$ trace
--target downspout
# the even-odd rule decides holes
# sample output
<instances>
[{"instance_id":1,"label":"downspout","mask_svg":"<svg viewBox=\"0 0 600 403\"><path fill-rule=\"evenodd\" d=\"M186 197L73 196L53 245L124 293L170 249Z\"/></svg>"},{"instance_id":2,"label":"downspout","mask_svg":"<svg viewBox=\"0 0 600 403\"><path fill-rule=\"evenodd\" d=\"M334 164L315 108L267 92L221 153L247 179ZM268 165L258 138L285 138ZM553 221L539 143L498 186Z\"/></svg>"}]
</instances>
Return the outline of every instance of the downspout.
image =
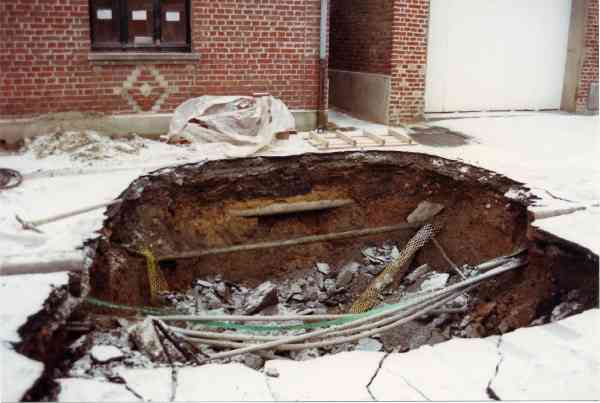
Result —
<instances>
[{"instance_id":1,"label":"downspout","mask_svg":"<svg viewBox=\"0 0 600 403\"><path fill-rule=\"evenodd\" d=\"M327 57L328 13L329 0L321 0L320 31L320 41L319 64L319 90L318 103L317 128L321 130L325 130L327 126L327 113L328 105L325 105L325 101L327 97L326 90L327 86L326 83L328 70L327 67Z\"/></svg>"}]
</instances>

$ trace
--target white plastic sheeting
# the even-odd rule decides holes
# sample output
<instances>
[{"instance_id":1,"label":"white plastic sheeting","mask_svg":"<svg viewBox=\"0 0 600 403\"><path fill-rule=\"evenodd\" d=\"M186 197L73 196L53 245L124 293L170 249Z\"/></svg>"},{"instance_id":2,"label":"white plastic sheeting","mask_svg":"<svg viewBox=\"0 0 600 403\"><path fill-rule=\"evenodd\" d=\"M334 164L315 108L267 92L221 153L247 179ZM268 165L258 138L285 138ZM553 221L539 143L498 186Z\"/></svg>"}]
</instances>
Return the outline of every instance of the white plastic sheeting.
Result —
<instances>
[{"instance_id":1,"label":"white plastic sheeting","mask_svg":"<svg viewBox=\"0 0 600 403\"><path fill-rule=\"evenodd\" d=\"M271 96L252 97L242 96L203 96L198 98L190 99L179 106L174 113L167 138L168 142L215 143L226 143L226 154L230 157L242 157L252 155L272 143L276 133L294 130L295 122L294 117L282 101Z\"/></svg>"}]
</instances>

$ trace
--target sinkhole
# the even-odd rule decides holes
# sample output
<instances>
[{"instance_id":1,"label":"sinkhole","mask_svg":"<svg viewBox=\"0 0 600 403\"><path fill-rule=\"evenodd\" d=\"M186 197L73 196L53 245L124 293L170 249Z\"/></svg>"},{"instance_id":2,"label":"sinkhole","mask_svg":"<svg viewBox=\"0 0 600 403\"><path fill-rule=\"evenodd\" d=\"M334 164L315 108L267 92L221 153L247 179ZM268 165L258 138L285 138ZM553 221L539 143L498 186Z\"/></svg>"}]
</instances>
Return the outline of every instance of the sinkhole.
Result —
<instances>
[{"instance_id":1,"label":"sinkhole","mask_svg":"<svg viewBox=\"0 0 600 403\"><path fill-rule=\"evenodd\" d=\"M346 314L369 286L404 249L426 222L406 220L423 204L444 207L426 221L436 226L435 243L430 240L413 253L378 297L377 304L393 304L414 293L458 283L481 263L520 251L523 266L483 282L440 309L366 340L307 351L274 351L277 357L297 359L355 349L401 352L458 337L482 337L551 321L598 306L598 256L579 246L530 226L533 217L526 209L533 199L506 197L526 190L523 185L499 174L451 160L416 153L371 151L223 160L177 166L138 178L121 195L123 202L108 209L100 236L87 244L89 269L66 292L88 295L89 301L78 304L59 333L61 342L79 340L78 349L53 355L51 366L64 376L78 368L84 372L102 371L102 364L88 360L88 366L79 363L93 344L117 344L132 367L144 360L164 364L165 356L146 354L130 330L144 318L136 308L145 307L188 315L199 313L222 315ZM25 337L20 351L49 360L42 342L34 343ZM228 350L228 345L195 346L206 356ZM313 241L287 244L281 242L313 237ZM322 239L317 237L342 233L350 236ZM359 232L388 226L384 232Z\"/></svg>"}]
</instances>

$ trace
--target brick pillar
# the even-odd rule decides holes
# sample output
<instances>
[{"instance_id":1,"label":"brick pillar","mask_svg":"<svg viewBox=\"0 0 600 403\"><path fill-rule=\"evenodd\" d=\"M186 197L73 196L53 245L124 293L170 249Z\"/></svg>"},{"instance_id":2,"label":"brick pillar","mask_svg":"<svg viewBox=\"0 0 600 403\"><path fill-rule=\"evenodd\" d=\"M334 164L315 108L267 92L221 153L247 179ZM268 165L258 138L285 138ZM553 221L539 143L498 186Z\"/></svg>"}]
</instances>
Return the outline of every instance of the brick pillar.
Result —
<instances>
[{"instance_id":1,"label":"brick pillar","mask_svg":"<svg viewBox=\"0 0 600 403\"><path fill-rule=\"evenodd\" d=\"M599 72L598 68L599 58L599 38L598 40L599 30L598 24L599 18L599 0L588 0L587 5L586 18L584 36L584 47L582 67L579 73L576 100L576 112L587 112L587 102L590 85L592 83L598 83L598 76Z\"/></svg>"},{"instance_id":2,"label":"brick pillar","mask_svg":"<svg viewBox=\"0 0 600 403\"><path fill-rule=\"evenodd\" d=\"M429 0L394 0L393 9L391 64L391 86L389 108L390 125L396 125L403 122L420 120L424 115L425 92L425 79L427 60L427 42L429 15Z\"/></svg>"}]
</instances>

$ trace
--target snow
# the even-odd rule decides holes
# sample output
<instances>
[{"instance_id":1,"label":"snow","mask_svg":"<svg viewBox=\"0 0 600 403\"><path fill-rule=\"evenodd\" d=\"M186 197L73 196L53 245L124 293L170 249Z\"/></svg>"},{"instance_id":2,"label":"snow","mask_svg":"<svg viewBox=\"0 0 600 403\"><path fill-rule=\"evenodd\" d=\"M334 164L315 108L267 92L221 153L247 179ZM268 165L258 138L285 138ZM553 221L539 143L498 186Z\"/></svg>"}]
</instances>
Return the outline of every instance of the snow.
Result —
<instances>
[{"instance_id":1,"label":"snow","mask_svg":"<svg viewBox=\"0 0 600 403\"><path fill-rule=\"evenodd\" d=\"M9 402L20 401L24 394L30 389L33 383L43 374L44 366L41 362L35 361L15 352L6 342L2 341L0 344L0 366L2 382L0 392L0 401L5 402Z\"/></svg>"},{"instance_id":2,"label":"snow","mask_svg":"<svg viewBox=\"0 0 600 403\"><path fill-rule=\"evenodd\" d=\"M595 309L573 317L568 320L549 325L550 329L558 324L564 327L562 337L551 331L547 331L544 326L520 329L503 336L499 348L502 359L496 376L490 385L496 394L504 400L596 400L600 395L600 344L596 336L600 314L599 310ZM565 340L564 334L570 335Z\"/></svg>"},{"instance_id":3,"label":"snow","mask_svg":"<svg viewBox=\"0 0 600 403\"><path fill-rule=\"evenodd\" d=\"M380 360L384 357L384 353L362 352L347 352L329 356L322 357L312 360L298 362L286 360L277 360L269 361L265 364L265 368L275 368L279 373L280 377L267 379L275 400L284 401L352 401L371 400L366 386L378 367Z\"/></svg>"},{"instance_id":4,"label":"snow","mask_svg":"<svg viewBox=\"0 0 600 403\"><path fill-rule=\"evenodd\" d=\"M27 321L28 317L40 311L44 302L52 290L53 286L58 286L66 284L68 280L67 273L59 273L12 276L0 276L0 368L2 372L2 401L18 401L42 374L44 367L42 363L28 358L14 351L12 344L21 341L17 330Z\"/></svg>"},{"instance_id":5,"label":"snow","mask_svg":"<svg viewBox=\"0 0 600 403\"><path fill-rule=\"evenodd\" d=\"M269 377L238 364L179 369L177 400L370 400L372 395L379 399L408 400L436 399L453 400L473 399L487 400L486 388L490 380L493 391L504 399L596 399L600 394L597 385L600 346L595 335L600 323L598 309L556 323L517 331L501 338L454 340L441 344L387 357L370 387L366 388L384 357L383 353L353 352L301 362L273 360L265 363L280 372L279 378ZM598 150L598 116L581 116L547 113L475 117L438 121L433 124L466 134L472 138L468 144L457 147L414 146L397 148L402 151L419 152L460 161L492 170L526 184L539 199L531 210L587 206L586 210L564 216L535 221L534 226L600 253L600 240L597 225L600 207L592 206L600 200L600 166L595 163ZM55 155L39 160L31 153L0 157L0 166L21 170L26 179L20 187L0 192L0 266L14 263L51 261L81 256L80 245L102 226L104 208L42 227L44 234L23 231L13 217L18 214L27 219L36 219L116 198L136 177L161 167L224 157L225 148L218 144L182 147L144 140L145 146L136 154L119 154L111 159L87 161L73 160L67 155ZM42 372L41 364L15 353L9 342L19 342L17 329L33 314L39 311L54 285L67 284L66 273L0 277L2 374L3 400L16 400L32 385ZM63 389L59 397L61 401L132 401L138 399L122 385L83 379L60 380ZM163 400L170 395L171 379L170 369L128 370L122 373L132 390L150 400ZM315 151L300 135L280 142L260 155L287 155ZM366 127L375 133L385 130L384 126L363 122L335 112L330 117L340 126ZM524 195L515 189L507 193L517 199Z\"/></svg>"},{"instance_id":6,"label":"snow","mask_svg":"<svg viewBox=\"0 0 600 403\"><path fill-rule=\"evenodd\" d=\"M43 234L23 230L15 219L15 215L31 221L93 205L114 200L138 177L160 168L205 160L224 159L226 148L223 144L192 145L184 147L143 139L143 146L137 154L115 153L112 159L88 160L72 159L69 154L61 153L37 160L32 151L19 155L0 156L0 166L18 170L24 175L24 182L17 188L0 191L0 203L3 207L0 211L0 266L19 263L60 260L65 257L81 257L81 252L77 250L85 240L93 237L95 232L101 228L104 217L104 208L42 226ZM288 140L277 141L260 155L287 155L315 150L298 135Z\"/></svg>"},{"instance_id":7,"label":"snow","mask_svg":"<svg viewBox=\"0 0 600 403\"><path fill-rule=\"evenodd\" d=\"M124 379L128 387L140 396L146 401L163 402L170 401L171 397L171 389L172 385L171 368L135 369L131 369L120 367L114 371Z\"/></svg>"},{"instance_id":8,"label":"snow","mask_svg":"<svg viewBox=\"0 0 600 403\"><path fill-rule=\"evenodd\" d=\"M141 401L137 397L127 390L124 385L96 380L77 378L70 378L66 379L57 379L61 389L57 401L60 402L128 402Z\"/></svg>"},{"instance_id":9,"label":"snow","mask_svg":"<svg viewBox=\"0 0 600 403\"><path fill-rule=\"evenodd\" d=\"M405 151L425 153L459 161L494 171L526 185L533 195L540 197L536 204L538 209L557 209L581 205L588 206L600 202L600 165L595 163L600 147L600 117L555 113L536 113L440 120L430 123L473 137L469 144L458 147L437 147L420 145L401 148ZM596 254L600 253L600 234L597 226L599 207L588 207L587 210L560 217L537 221L534 225L553 234L584 246ZM362 121L338 112L330 112L330 120L341 127L348 126L369 129L375 133L385 131L385 126Z\"/></svg>"},{"instance_id":10,"label":"snow","mask_svg":"<svg viewBox=\"0 0 600 403\"><path fill-rule=\"evenodd\" d=\"M95 345L90 351L91 356L96 362L103 363L123 357L123 352L118 348L114 346L102 345Z\"/></svg>"},{"instance_id":11,"label":"snow","mask_svg":"<svg viewBox=\"0 0 600 403\"><path fill-rule=\"evenodd\" d=\"M180 369L178 373L178 381L176 393L176 401L274 401L270 392L264 375L241 364L235 364L219 365L213 364L200 367Z\"/></svg>"},{"instance_id":12,"label":"snow","mask_svg":"<svg viewBox=\"0 0 600 403\"><path fill-rule=\"evenodd\" d=\"M0 321L2 325L0 328L0 339L4 342L20 342L20 337L17 330L26 322L27 318L41 310L44 302L54 287L66 284L68 281L68 275L64 271L59 273L45 274L10 276L0 276ZM27 299L22 297L27 295Z\"/></svg>"},{"instance_id":13,"label":"snow","mask_svg":"<svg viewBox=\"0 0 600 403\"><path fill-rule=\"evenodd\" d=\"M496 338L489 338L477 342L463 343L452 341L431 347L425 346L404 354L392 354L385 361L378 375L371 386L372 394L379 400L489 400L485 390L489 379L493 376L497 360L496 345ZM476 360L468 359L476 356Z\"/></svg>"}]
</instances>

